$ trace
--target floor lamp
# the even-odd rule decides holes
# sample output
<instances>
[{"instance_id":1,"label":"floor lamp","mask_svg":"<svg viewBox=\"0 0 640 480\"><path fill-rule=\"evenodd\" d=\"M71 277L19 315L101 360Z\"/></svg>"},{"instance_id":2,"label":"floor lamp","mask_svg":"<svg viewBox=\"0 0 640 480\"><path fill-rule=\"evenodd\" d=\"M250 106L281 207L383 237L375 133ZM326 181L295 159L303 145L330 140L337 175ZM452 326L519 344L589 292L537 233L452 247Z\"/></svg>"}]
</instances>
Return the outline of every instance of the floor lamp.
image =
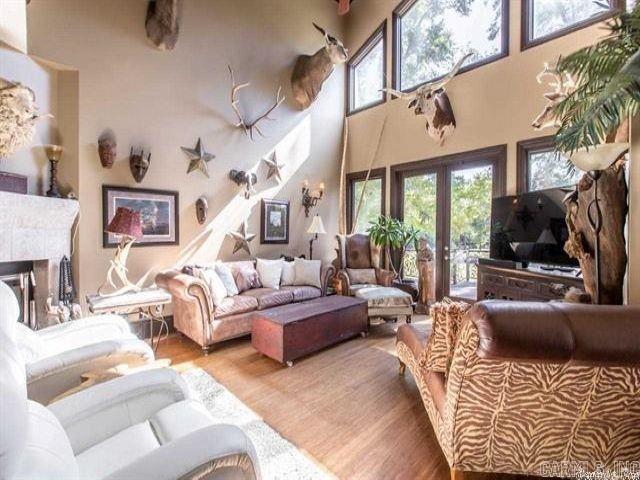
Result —
<instances>
[{"instance_id":1,"label":"floor lamp","mask_svg":"<svg viewBox=\"0 0 640 480\"><path fill-rule=\"evenodd\" d=\"M324 227L323 222L320 216L316 215L313 219L311 224L307 232L308 233L313 235L309 243L310 254L309 259L312 260L313 246L313 242L318 238L318 234L326 234L326 231Z\"/></svg>"},{"instance_id":2,"label":"floor lamp","mask_svg":"<svg viewBox=\"0 0 640 480\"><path fill-rule=\"evenodd\" d=\"M143 235L141 226L140 213L124 207L118 207L115 215L105 230L108 233L120 235L121 239L108 271L106 281L98 290L98 295L111 296L119 295L131 291L139 291L142 289L137 285L133 284L127 277L127 272L126 263L130 249L134 242ZM102 293L108 285L114 290L107 294ZM113 278L115 273L116 279Z\"/></svg>"},{"instance_id":3,"label":"floor lamp","mask_svg":"<svg viewBox=\"0 0 640 480\"><path fill-rule=\"evenodd\" d=\"M595 299L592 303L601 304L601 297L600 293L601 287L600 253L600 234L602 227L602 213L598 196L598 183L603 171L607 169L629 149L629 143L609 143L592 147L579 149L570 158L571 163L577 168L585 173L593 180L594 190L594 197L587 207L587 217L594 234L594 254L596 285L595 286Z\"/></svg>"}]
</instances>

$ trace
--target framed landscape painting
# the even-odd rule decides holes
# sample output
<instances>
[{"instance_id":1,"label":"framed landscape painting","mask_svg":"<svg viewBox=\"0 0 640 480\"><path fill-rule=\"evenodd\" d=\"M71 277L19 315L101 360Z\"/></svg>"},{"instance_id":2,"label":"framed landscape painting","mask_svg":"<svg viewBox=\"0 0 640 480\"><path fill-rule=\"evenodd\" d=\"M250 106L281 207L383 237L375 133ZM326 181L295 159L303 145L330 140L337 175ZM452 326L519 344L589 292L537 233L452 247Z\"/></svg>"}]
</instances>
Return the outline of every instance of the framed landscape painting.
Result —
<instances>
[{"instance_id":1,"label":"framed landscape painting","mask_svg":"<svg viewBox=\"0 0 640 480\"><path fill-rule=\"evenodd\" d=\"M118 207L125 207L140 213L143 236L134 243L134 247L140 246L175 245L179 244L179 206L178 202L179 194L175 191L168 191L103 185L102 189L103 197L103 247L108 248L117 246L120 240L118 236L104 231L115 214Z\"/></svg>"},{"instance_id":2,"label":"framed landscape painting","mask_svg":"<svg viewBox=\"0 0 640 480\"><path fill-rule=\"evenodd\" d=\"M260 240L261 244L289 244L289 201L273 200L263 199L261 207L261 229Z\"/></svg>"}]
</instances>

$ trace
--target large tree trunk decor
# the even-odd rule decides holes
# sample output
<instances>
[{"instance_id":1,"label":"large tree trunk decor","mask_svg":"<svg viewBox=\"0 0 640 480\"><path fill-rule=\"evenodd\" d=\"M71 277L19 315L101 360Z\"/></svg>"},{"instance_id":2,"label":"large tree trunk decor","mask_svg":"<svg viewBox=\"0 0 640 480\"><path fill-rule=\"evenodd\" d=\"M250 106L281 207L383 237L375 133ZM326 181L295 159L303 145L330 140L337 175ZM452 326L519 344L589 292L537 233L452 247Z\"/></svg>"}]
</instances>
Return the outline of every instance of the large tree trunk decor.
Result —
<instances>
[{"instance_id":1,"label":"large tree trunk decor","mask_svg":"<svg viewBox=\"0 0 640 480\"><path fill-rule=\"evenodd\" d=\"M627 260L624 232L627 212L627 188L625 176L625 159L621 158L609 168L603 172L598 182L598 197L602 213L602 229L600 233L600 271L601 283L600 292L602 304L623 304L623 286ZM595 236L589 222L587 208L594 197L593 180L585 173L578 184L575 191L566 197L565 202L567 213L566 221L570 233L564 249L572 257L578 259L583 275L585 289L591 298L595 298L596 279L594 250Z\"/></svg>"}]
</instances>

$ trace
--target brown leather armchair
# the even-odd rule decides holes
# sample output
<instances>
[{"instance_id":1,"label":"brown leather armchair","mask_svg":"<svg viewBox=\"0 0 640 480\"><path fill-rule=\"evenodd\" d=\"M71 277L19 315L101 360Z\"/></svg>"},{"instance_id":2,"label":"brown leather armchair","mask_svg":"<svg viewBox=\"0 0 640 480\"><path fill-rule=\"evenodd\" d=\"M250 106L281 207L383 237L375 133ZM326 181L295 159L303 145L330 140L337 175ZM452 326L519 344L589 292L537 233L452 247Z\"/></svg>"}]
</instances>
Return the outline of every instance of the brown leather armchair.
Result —
<instances>
[{"instance_id":1,"label":"brown leather armchair","mask_svg":"<svg viewBox=\"0 0 640 480\"><path fill-rule=\"evenodd\" d=\"M351 296L361 287L375 285L388 287L392 285L395 275L391 271L381 268L381 248L372 243L368 235L358 233L350 235L337 235L338 248L337 271L336 277L337 283L336 289L339 294Z\"/></svg>"},{"instance_id":2,"label":"brown leather armchair","mask_svg":"<svg viewBox=\"0 0 640 480\"><path fill-rule=\"evenodd\" d=\"M601 470L606 478L619 478L612 473L621 465L631 464L640 458L640 337L640 306L602 306L561 303L482 301L474 305L462 319L453 349L444 354L451 357L451 362L434 358L443 354L447 341L440 338L440 322L434 319L433 331L429 337L413 325L402 325L398 330L396 346L402 374L406 364L414 376L436 435L455 479L462 479L462 472L494 472L563 477Z\"/></svg>"}]
</instances>

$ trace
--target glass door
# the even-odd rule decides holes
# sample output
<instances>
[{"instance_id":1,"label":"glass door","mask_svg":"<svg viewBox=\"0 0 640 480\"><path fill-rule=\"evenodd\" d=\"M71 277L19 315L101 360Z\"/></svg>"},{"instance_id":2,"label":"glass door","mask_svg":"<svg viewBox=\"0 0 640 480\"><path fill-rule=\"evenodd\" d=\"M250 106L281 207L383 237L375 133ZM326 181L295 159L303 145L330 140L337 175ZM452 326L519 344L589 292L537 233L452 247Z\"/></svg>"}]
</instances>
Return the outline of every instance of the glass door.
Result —
<instances>
[{"instance_id":1,"label":"glass door","mask_svg":"<svg viewBox=\"0 0 640 480\"><path fill-rule=\"evenodd\" d=\"M447 168L447 184L448 196L445 206L445 234L446 242L444 247L443 264L445 286L444 294L451 297L469 300L477 300L477 267L479 258L488 258L489 252L491 207L493 192L493 165L480 161Z\"/></svg>"}]
</instances>

